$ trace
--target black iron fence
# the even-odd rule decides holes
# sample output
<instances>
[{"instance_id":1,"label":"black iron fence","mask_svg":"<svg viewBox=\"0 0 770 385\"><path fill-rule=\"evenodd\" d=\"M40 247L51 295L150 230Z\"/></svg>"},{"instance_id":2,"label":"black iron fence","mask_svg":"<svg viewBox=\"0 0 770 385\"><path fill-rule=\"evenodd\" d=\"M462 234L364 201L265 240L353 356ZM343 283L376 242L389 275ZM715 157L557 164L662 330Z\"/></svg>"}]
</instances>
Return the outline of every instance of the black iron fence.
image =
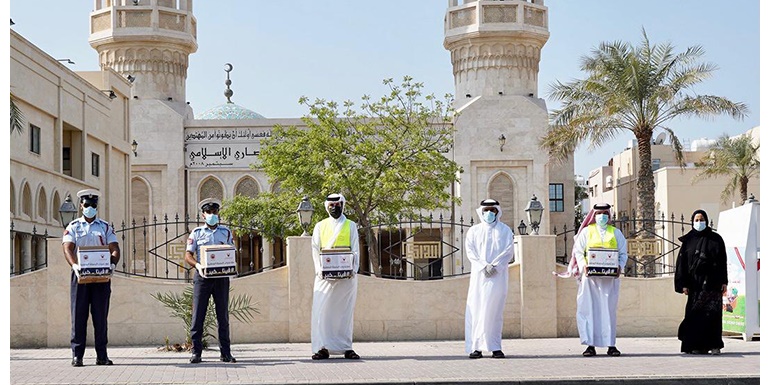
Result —
<instances>
[{"instance_id":1,"label":"black iron fence","mask_svg":"<svg viewBox=\"0 0 770 385\"><path fill-rule=\"evenodd\" d=\"M636 213L632 212L631 216L614 216L609 223L621 231L628 242L628 261L624 272L624 276L635 277L657 277L671 275L675 273L675 262L681 245L678 238L690 231L691 225L689 218L682 214L678 217L673 213L668 217L663 213L658 219L644 219L636 217ZM567 265L570 260L574 236L577 228L564 225L560 231L555 225L553 231L560 243L556 257L556 262ZM713 219L710 224L713 229Z\"/></svg>"},{"instance_id":2,"label":"black iron fence","mask_svg":"<svg viewBox=\"0 0 770 385\"><path fill-rule=\"evenodd\" d=\"M191 231L204 223L191 220L188 216L182 220L178 215L173 218L164 215L162 220L153 215L152 219L143 218L139 221L133 219L129 225L123 223L115 229L121 245L121 260L116 268L117 272L127 275L172 280L191 280L193 275L192 268L184 261L187 239ZM257 231L256 226L244 226L222 223L232 230L235 244L238 276L245 276L285 265L285 247L282 238L264 239ZM268 258L263 254L270 251ZM264 250L266 245L271 250Z\"/></svg>"},{"instance_id":3,"label":"black iron fence","mask_svg":"<svg viewBox=\"0 0 770 385\"><path fill-rule=\"evenodd\" d=\"M50 237L46 228L43 233L38 233L36 226L33 226L32 231L28 232L15 230L15 223L11 220L10 231L10 277L27 273L47 267L48 257L47 241Z\"/></svg>"}]
</instances>

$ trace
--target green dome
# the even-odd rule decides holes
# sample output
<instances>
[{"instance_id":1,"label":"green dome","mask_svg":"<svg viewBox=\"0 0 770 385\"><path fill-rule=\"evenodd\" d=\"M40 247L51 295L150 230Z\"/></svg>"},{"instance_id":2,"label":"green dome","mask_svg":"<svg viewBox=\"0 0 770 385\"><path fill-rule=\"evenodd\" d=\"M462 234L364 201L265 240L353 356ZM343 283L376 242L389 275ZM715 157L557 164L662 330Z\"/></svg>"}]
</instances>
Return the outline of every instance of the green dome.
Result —
<instances>
[{"instance_id":1,"label":"green dome","mask_svg":"<svg viewBox=\"0 0 770 385\"><path fill-rule=\"evenodd\" d=\"M225 103L195 116L195 120L233 120L256 119L266 119L262 115L250 110L233 103Z\"/></svg>"}]
</instances>

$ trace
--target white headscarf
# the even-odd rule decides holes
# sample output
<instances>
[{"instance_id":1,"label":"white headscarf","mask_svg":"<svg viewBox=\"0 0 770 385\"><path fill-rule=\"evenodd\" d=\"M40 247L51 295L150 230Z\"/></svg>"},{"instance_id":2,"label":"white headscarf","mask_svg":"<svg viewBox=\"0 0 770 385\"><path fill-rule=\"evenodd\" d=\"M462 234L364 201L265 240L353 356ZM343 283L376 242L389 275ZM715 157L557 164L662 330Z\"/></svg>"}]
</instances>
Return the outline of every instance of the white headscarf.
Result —
<instances>
[{"instance_id":1,"label":"white headscarf","mask_svg":"<svg viewBox=\"0 0 770 385\"><path fill-rule=\"evenodd\" d=\"M483 219L483 208L488 207L492 207L497 209L497 213L495 217L495 221L488 225L493 225L500 221L500 217L502 216L502 211L499 202L493 199L489 198L482 201L476 211L478 215L480 223L487 223Z\"/></svg>"}]
</instances>

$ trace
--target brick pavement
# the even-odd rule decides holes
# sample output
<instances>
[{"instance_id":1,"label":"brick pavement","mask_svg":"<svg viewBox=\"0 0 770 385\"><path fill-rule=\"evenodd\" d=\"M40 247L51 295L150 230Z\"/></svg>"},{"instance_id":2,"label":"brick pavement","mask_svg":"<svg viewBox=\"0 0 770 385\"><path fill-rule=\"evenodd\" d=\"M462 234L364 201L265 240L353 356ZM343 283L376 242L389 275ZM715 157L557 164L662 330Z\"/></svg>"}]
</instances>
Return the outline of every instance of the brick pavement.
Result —
<instances>
[{"instance_id":1,"label":"brick pavement","mask_svg":"<svg viewBox=\"0 0 770 385\"><path fill-rule=\"evenodd\" d=\"M545 384L609 383L618 384L759 384L760 364L759 341L747 342L734 338L724 338L726 346L721 356L695 356L679 354L679 342L674 338L618 338L618 347L624 354L619 357L609 357L599 348L597 357L585 358L580 355L583 349L576 338L554 339L509 339L502 342L507 359L467 359L462 341L382 342L353 343L362 360L352 361L336 356L324 361L311 361L310 344L235 344L232 352L239 361L235 365L218 362L218 350L205 350L202 364L192 365L187 363L190 354L159 351L154 347L109 347L109 354L115 366L96 366L93 348L89 346L84 359L85 367L77 368L70 367L70 349L10 349L10 379L12 384L323 384L396 384L400 383L419 384L471 383L532 385Z\"/></svg>"}]
</instances>

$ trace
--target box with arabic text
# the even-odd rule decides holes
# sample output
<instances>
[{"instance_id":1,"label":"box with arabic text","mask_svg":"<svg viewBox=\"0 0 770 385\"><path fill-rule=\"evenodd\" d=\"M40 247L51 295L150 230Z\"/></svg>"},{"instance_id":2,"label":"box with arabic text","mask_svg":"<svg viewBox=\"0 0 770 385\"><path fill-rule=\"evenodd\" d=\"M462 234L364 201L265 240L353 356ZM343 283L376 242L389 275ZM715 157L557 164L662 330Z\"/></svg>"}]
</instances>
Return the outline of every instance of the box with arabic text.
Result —
<instances>
[{"instance_id":1,"label":"box with arabic text","mask_svg":"<svg viewBox=\"0 0 770 385\"><path fill-rule=\"evenodd\" d=\"M236 251L233 245L208 245L200 247L200 262L203 268L204 278L212 278L236 276L237 272Z\"/></svg>"},{"instance_id":2,"label":"box with arabic text","mask_svg":"<svg viewBox=\"0 0 770 385\"><path fill-rule=\"evenodd\" d=\"M329 280L340 279L350 279L353 275L353 254L349 248L331 248L329 249L322 249L320 254L322 269L322 277Z\"/></svg>"},{"instance_id":3,"label":"box with arabic text","mask_svg":"<svg viewBox=\"0 0 770 385\"><path fill-rule=\"evenodd\" d=\"M80 271L76 273L79 284L107 282L110 280L112 272L110 268L111 260L110 252L108 246L79 246L77 252L78 265L80 266Z\"/></svg>"},{"instance_id":4,"label":"box with arabic text","mask_svg":"<svg viewBox=\"0 0 770 385\"><path fill-rule=\"evenodd\" d=\"M618 255L618 249L596 248L589 248L587 254L587 276L610 277L614 277L618 275L619 268Z\"/></svg>"}]
</instances>

